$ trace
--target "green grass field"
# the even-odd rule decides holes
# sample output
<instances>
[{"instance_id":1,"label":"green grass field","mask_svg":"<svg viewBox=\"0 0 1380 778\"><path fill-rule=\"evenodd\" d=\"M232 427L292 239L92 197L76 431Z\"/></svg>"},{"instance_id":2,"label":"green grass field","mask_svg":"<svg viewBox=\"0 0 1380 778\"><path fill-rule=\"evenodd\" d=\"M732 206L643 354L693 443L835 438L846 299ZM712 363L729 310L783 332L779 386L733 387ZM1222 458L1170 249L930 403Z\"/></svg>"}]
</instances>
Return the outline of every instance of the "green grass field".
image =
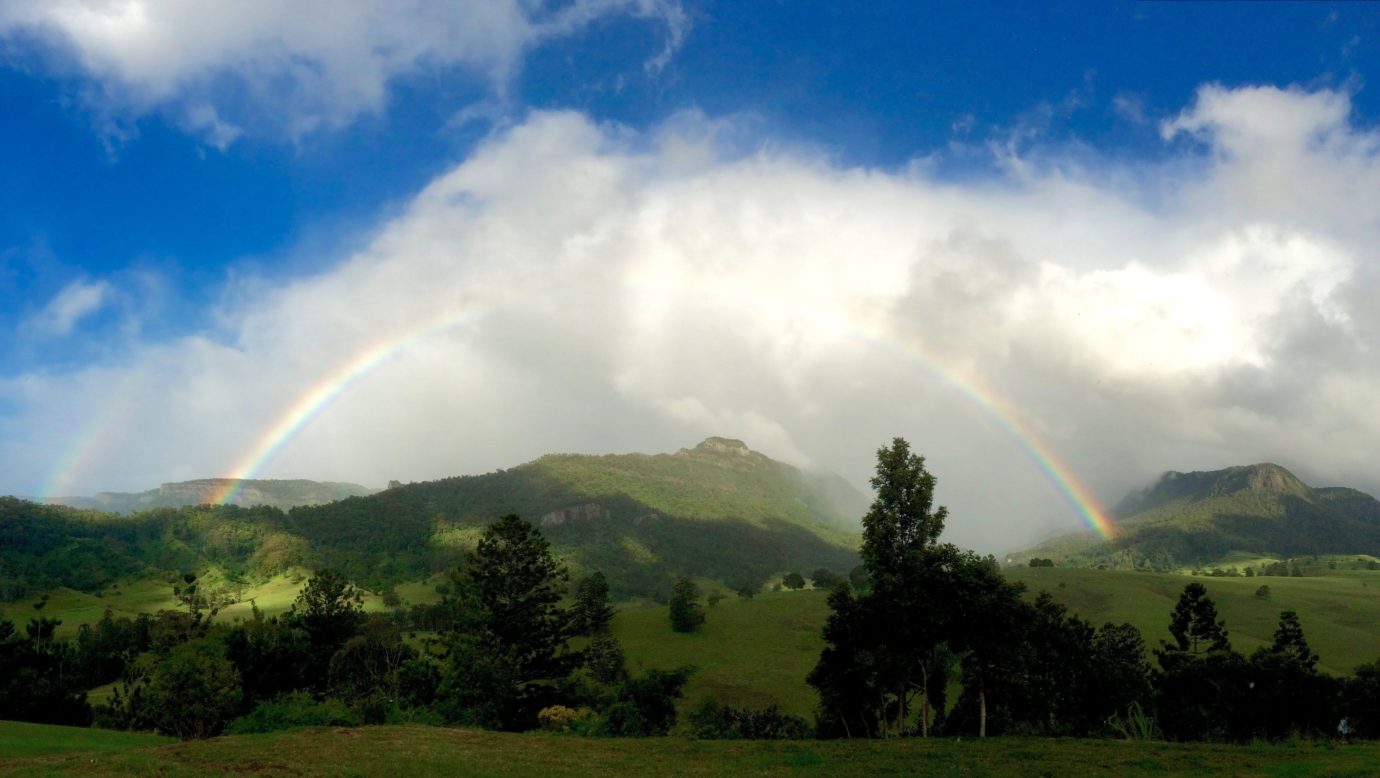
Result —
<instances>
[{"instance_id":1,"label":"green grass field","mask_svg":"<svg viewBox=\"0 0 1380 778\"><path fill-rule=\"evenodd\" d=\"M811 719L818 699L804 679L816 662L824 645L820 634L828 610L825 591L763 593L748 601L732 596L706 609L707 620L700 630L691 634L671 631L667 607L649 607L620 611L612 622L615 634L624 646L630 671L693 665L699 669L688 684L682 710L691 709L710 696L723 703L761 707L777 702L783 710Z\"/></svg>"},{"instance_id":2,"label":"green grass field","mask_svg":"<svg viewBox=\"0 0 1380 778\"><path fill-rule=\"evenodd\" d=\"M10 761L55 755L86 754L94 755L107 754L138 748L175 743L173 739L149 733L139 733L2 721L0 725L0 770Z\"/></svg>"},{"instance_id":3,"label":"green grass field","mask_svg":"<svg viewBox=\"0 0 1380 778\"><path fill-rule=\"evenodd\" d=\"M1035 776L1070 775L1111 776L1373 776L1380 761L1380 745L1296 744L1235 746L1054 739L995 738L987 740L799 741L793 742L695 741L678 738L606 739L540 734L506 734L463 729L411 727L324 728L218 738L207 741L165 744L155 737L142 744L125 735L0 722L0 774L22 776L55 775L195 775L391 776L405 773L412 777L461 775L476 776L634 775L685 776L826 774L839 776L906 775ZM7 751L3 745L20 738L71 746L41 753ZM95 746L97 736L126 737Z\"/></svg>"}]
</instances>

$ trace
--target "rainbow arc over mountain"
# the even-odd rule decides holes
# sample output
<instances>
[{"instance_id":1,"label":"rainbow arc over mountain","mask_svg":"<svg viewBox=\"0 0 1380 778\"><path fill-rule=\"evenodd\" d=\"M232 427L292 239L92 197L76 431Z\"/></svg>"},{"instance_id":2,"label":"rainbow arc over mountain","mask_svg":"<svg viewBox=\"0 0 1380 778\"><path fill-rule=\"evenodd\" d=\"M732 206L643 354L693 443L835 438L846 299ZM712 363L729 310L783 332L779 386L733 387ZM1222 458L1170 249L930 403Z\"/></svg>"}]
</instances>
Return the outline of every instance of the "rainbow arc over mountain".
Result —
<instances>
[{"instance_id":1,"label":"rainbow arc over mountain","mask_svg":"<svg viewBox=\"0 0 1380 778\"><path fill-rule=\"evenodd\" d=\"M257 437L254 442L225 474L226 482L211 495L212 502L219 504L234 502L244 481L253 479L302 432L325 413L338 398L412 344L438 334L476 317L478 310L473 307L445 311L373 341L297 395ZM1117 527L1070 468L1002 396L975 376L945 365L925 354L921 348L871 326L794 309L792 315L824 319L824 325L900 355L931 374L983 412L1044 476L1065 502L1087 527L1108 541L1114 537ZM92 445L110 435L97 423L86 448L66 458L69 463L90 460ZM643 292L655 291L655 284L629 282ZM49 483L64 483L68 474L58 471ZM712 290L723 297L724 289ZM752 304L763 305L761 298Z\"/></svg>"}]
</instances>

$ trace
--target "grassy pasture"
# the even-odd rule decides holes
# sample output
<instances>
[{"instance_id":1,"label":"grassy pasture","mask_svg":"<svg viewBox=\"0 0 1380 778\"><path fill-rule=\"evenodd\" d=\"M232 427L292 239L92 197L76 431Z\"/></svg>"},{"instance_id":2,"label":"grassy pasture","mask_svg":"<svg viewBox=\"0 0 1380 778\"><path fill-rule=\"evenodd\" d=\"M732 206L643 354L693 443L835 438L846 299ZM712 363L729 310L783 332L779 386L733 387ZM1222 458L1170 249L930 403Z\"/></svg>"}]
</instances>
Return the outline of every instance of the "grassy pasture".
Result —
<instances>
[{"instance_id":1,"label":"grassy pasture","mask_svg":"<svg viewBox=\"0 0 1380 778\"><path fill-rule=\"evenodd\" d=\"M63 744L70 736L72 748L43 755L0 751L0 772L9 775L198 775L391 776L403 771L416 778L459 774L475 776L638 775L692 776L825 774L843 776L869 776L886 774L1192 776L1370 776L1380 761L1380 745L1329 745L1305 743L1241 746L1080 740L997 738L987 740L799 741L795 742L695 741L672 737L641 740L583 738L535 733L511 734L459 729L387 726L352 729L319 728L164 745L140 744L126 740L100 751L79 740L86 731L35 734L30 726L0 722L0 744L6 743L14 726L26 728L23 736Z\"/></svg>"},{"instance_id":2,"label":"grassy pasture","mask_svg":"<svg viewBox=\"0 0 1380 778\"><path fill-rule=\"evenodd\" d=\"M828 613L825 591L763 592L750 601L731 596L706 609L707 621L697 633L676 633L671 630L667 607L648 607L619 611L613 622L614 633L623 644L630 671L693 665L699 669L688 683L682 710L691 709L710 696L723 703L761 707L777 702L785 711L811 719L818 699L804 679L816 662L824 645L820 632Z\"/></svg>"},{"instance_id":3,"label":"grassy pasture","mask_svg":"<svg viewBox=\"0 0 1380 778\"><path fill-rule=\"evenodd\" d=\"M1009 577L1026 583L1033 594L1043 590L1093 624L1129 622L1139 629L1151 647L1168 638L1169 617L1184 587L1191 582L1202 582L1224 620L1234 649L1247 654L1271 644L1281 610L1297 610L1310 647L1320 655L1320 668L1335 674L1349 674L1358 664L1380 658L1380 571L1358 570L1325 571L1331 574L1303 577L1215 577L1068 568L1016 568L1007 572ZM1261 586L1269 586L1269 597L1255 596Z\"/></svg>"},{"instance_id":4,"label":"grassy pasture","mask_svg":"<svg viewBox=\"0 0 1380 778\"><path fill-rule=\"evenodd\" d=\"M4 771L7 764L16 760L67 754L108 754L138 748L175 743L173 739L150 733L136 733L86 728L57 726L5 721L0 721L0 771Z\"/></svg>"}]
</instances>

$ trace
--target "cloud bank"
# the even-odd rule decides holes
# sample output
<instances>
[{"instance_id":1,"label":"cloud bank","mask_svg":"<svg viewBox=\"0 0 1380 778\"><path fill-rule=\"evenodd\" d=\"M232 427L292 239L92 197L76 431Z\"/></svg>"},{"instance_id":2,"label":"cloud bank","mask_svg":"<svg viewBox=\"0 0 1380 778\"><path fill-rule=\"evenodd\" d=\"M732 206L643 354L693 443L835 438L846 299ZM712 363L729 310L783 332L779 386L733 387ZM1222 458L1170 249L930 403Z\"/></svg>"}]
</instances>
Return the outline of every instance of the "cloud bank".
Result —
<instances>
[{"instance_id":1,"label":"cloud bank","mask_svg":"<svg viewBox=\"0 0 1380 778\"><path fill-rule=\"evenodd\" d=\"M1207 86L1162 130L1171 151L1162 162L1091 166L1037 151L1001 175L962 184L936 178L917 166L902 172L849 168L801 153L743 148L729 123L686 114L644 135L568 113L541 113L493 138L424 189L363 248L324 273L280 287L227 295L228 337L132 346L127 360L66 373L15 375L0 383L0 461L7 462L0 491L130 489L232 471L305 396L333 397L268 456L259 475L382 482L432 478L509 466L548 451L671 451L711 434L737 436L770 455L839 472L864 486L876 447L901 434L930 459L955 541L997 552L1078 522L1011 425L1035 437L1107 502L1163 471L1276 460L1318 484L1343 483L1380 491L1372 453L1380 428L1373 406L1380 382L1377 256L1380 185L1376 132L1351 125L1345 93Z\"/></svg>"},{"instance_id":2,"label":"cloud bank","mask_svg":"<svg viewBox=\"0 0 1380 778\"><path fill-rule=\"evenodd\" d=\"M384 106L391 80L424 69L449 69L472 75L501 97L519 69L525 54L542 43L577 34L599 20L619 16L647 19L665 27L665 47L648 60L650 70L663 67L688 31L688 18L675 0L577 0L554 9L522 0L377 0L277 2L273 0L12 0L0 5L0 37L23 41L92 81L84 96L90 106L114 123L165 110L183 127L223 150L246 130L297 138L320 128L340 127Z\"/></svg>"}]
</instances>

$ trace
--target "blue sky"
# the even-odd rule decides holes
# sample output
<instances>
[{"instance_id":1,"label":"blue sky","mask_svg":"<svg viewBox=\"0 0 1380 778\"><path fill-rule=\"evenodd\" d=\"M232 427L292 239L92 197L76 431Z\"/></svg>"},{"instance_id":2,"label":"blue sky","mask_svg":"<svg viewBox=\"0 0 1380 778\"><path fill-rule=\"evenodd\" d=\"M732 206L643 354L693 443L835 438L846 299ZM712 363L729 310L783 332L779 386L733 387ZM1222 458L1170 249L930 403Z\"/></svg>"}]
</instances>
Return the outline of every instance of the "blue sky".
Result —
<instances>
[{"instance_id":1,"label":"blue sky","mask_svg":"<svg viewBox=\"0 0 1380 778\"><path fill-rule=\"evenodd\" d=\"M994 457L1024 471L1007 502L990 502L978 477L952 476L951 501L987 516L1040 500L1031 535L1069 521L1056 489L998 429L1013 418L1106 502L1158 471L1276 458L1328 482L1362 476L1373 431L1347 408L1370 388L1368 332L1348 301L1364 296L1374 258L1361 249L1375 216L1356 200L1373 184L1380 13L1372 3L867 3L625 1L254 5L0 0L0 432L0 493L146 488L163 480L229 473L296 397L336 373L409 308L421 319L454 304L483 310L436 342L416 343L266 454L260 475L367 481L432 477L504 466L548 450L673 450L701 433L737 435L775 455L838 470L861 484L873 448L894 433L932 439L932 457L959 471ZM844 265L875 283L834 311L760 313L733 336L696 322L696 301L664 296L678 283L737 302L772 293L775 262L811 224L840 235L875 217L867 235L803 261L821 269L780 308L840 286L830 274ZM569 322L530 301L542 295L591 319L648 304L622 287L630 278L677 316L619 318L565 342ZM891 343L923 367L895 377L870 345L853 352L799 320L829 314L859 341ZM668 202L707 221L675 246L631 244ZM1312 396L1286 378L1291 358L1335 354L1338 385ZM894 227L912 252L889 263L858 259L861 245ZM404 433L439 417L482 445L422 443ZM531 257L592 242L613 257L544 265ZM739 247L728 260L684 259L699 239ZM778 369L698 386L705 374L739 371L724 343L745 363ZM1308 198L1290 201L1286 174L1300 169L1320 177ZM466 413L504 418L519 396L540 407L492 430ZM1184 429L1179 406L1225 422L1210 434ZM541 289L519 303L499 301L492 289L537 280ZM462 189L453 213L433 215L426 191ZM1351 437L1317 451L1288 442L1341 428ZM911 293L888 300L888 321L867 319L866 308L898 283ZM416 419L364 402L369 391L416 408ZM1108 457L1109 439L1130 434L1152 444ZM500 403L467 384L512 381ZM978 334L963 353L946 353L955 329ZM670 349L696 364L661 367L654 356ZM829 404L888 408L862 420ZM349 285L374 271L378 300ZM850 369L869 376L870 395L840 377ZM516 238L561 226L545 243L526 245ZM569 384L559 402L532 387ZM463 376L433 372L439 363L463 363ZM1093 342L1124 326L1122 346ZM1332 195L1342 199L1327 215L1311 210ZM985 303L1003 315L971 320ZM972 396L1000 398L995 413Z\"/></svg>"}]
</instances>

